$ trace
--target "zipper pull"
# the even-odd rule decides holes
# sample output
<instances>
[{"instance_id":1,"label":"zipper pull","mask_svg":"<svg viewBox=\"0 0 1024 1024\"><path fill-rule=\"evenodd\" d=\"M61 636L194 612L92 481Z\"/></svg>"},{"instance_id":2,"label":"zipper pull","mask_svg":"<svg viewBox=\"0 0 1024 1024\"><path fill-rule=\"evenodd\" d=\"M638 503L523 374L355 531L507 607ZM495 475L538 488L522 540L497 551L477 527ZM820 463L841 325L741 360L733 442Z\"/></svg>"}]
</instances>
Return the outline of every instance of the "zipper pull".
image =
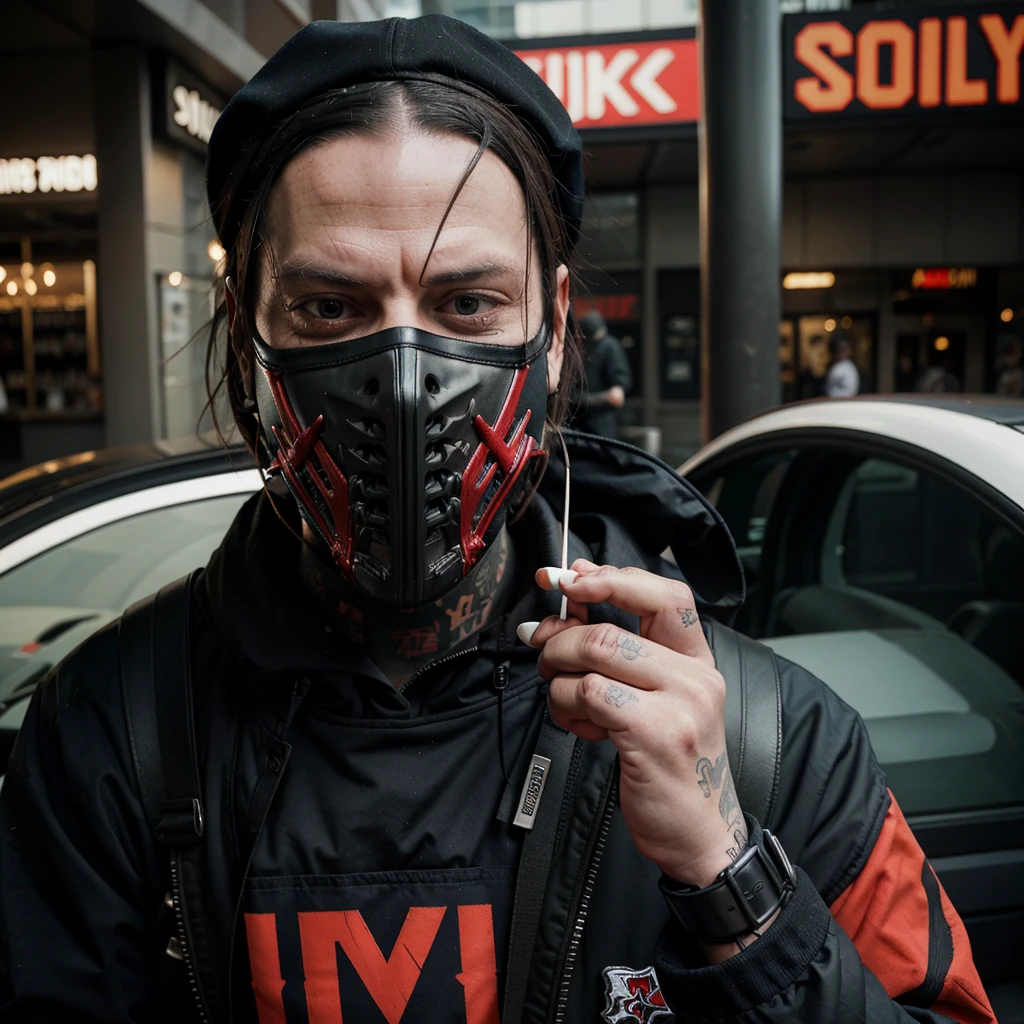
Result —
<instances>
[{"instance_id":1,"label":"zipper pull","mask_svg":"<svg viewBox=\"0 0 1024 1024\"><path fill-rule=\"evenodd\" d=\"M534 826L541 799L552 763L551 759L535 753L532 757L523 787L513 824L526 830L531 830Z\"/></svg>"}]
</instances>

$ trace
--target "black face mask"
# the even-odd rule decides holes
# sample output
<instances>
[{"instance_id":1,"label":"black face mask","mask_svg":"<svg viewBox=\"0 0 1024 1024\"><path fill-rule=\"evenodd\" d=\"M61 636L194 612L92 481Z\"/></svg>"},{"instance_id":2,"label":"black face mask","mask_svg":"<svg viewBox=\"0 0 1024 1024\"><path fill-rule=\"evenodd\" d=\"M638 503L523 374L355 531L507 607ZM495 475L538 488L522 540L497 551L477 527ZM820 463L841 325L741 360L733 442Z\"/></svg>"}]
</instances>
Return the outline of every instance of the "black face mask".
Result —
<instances>
[{"instance_id":1,"label":"black face mask","mask_svg":"<svg viewBox=\"0 0 1024 1024\"><path fill-rule=\"evenodd\" d=\"M413 608L440 599L469 571L505 524L510 494L530 459L539 455L547 402L546 356L550 335L546 328L527 344L512 347L456 340L400 326L352 341L303 348L273 349L257 337L255 389L263 438L274 460L269 472L281 474L297 501L301 514L324 542L342 574L377 602L397 608Z\"/></svg>"}]
</instances>

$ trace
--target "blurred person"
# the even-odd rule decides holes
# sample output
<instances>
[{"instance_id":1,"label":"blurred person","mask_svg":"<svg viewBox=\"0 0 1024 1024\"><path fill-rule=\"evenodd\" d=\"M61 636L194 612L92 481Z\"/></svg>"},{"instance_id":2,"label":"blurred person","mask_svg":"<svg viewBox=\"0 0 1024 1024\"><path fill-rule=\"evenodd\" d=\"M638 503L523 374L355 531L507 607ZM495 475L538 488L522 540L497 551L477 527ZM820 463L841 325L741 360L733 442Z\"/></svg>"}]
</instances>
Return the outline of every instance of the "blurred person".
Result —
<instances>
[{"instance_id":1,"label":"blurred person","mask_svg":"<svg viewBox=\"0 0 1024 1024\"><path fill-rule=\"evenodd\" d=\"M825 395L830 398L843 398L856 396L860 389L860 375L852 356L852 345L848 337L840 332L835 332L829 340L830 363L825 380Z\"/></svg>"},{"instance_id":2,"label":"blurred person","mask_svg":"<svg viewBox=\"0 0 1024 1024\"><path fill-rule=\"evenodd\" d=\"M947 355L936 355L931 358L929 365L922 370L916 382L915 389L918 393L958 393L961 388L959 379L953 371L952 359Z\"/></svg>"},{"instance_id":3,"label":"blurred person","mask_svg":"<svg viewBox=\"0 0 1024 1024\"><path fill-rule=\"evenodd\" d=\"M997 358L996 363L997 377L995 393L1002 396L1021 397L1024 393L1024 360L1022 360L1022 343L1020 335L1006 333L997 337Z\"/></svg>"},{"instance_id":4,"label":"blurred person","mask_svg":"<svg viewBox=\"0 0 1024 1024\"><path fill-rule=\"evenodd\" d=\"M588 433L611 438L618 438L619 409L624 405L626 394L632 386L632 376L627 356L619 339L609 332L606 322L597 310L592 310L579 318L578 322L583 336L584 367L586 376L586 390L580 396L575 425Z\"/></svg>"},{"instance_id":5,"label":"blurred person","mask_svg":"<svg viewBox=\"0 0 1024 1024\"><path fill-rule=\"evenodd\" d=\"M739 557L719 516L690 485L657 460L607 440L560 429L579 356L568 307L583 197L582 145L562 104L509 49L460 22L437 16L377 23L316 22L299 31L227 104L209 141L208 196L226 258L210 340L213 395L226 391L236 423L268 481L243 507L208 566L95 634L54 670L33 695L0 796L0 1017L6 1021L398 1022L684 1021L976 1024L993 1020L962 926L884 783L862 721L813 676L721 626L743 597ZM729 686L768 710L750 727Z\"/></svg>"}]
</instances>

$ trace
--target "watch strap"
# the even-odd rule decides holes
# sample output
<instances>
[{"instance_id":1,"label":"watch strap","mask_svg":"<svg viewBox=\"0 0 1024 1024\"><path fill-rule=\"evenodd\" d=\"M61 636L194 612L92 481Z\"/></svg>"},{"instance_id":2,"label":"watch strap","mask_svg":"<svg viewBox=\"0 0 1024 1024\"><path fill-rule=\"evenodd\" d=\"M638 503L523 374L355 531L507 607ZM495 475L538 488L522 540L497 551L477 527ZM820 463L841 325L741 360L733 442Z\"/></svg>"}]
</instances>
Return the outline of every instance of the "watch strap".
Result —
<instances>
[{"instance_id":1,"label":"watch strap","mask_svg":"<svg viewBox=\"0 0 1024 1024\"><path fill-rule=\"evenodd\" d=\"M754 932L768 921L788 900L795 888L796 878L793 868L778 839L750 816L746 815L749 841L735 861L705 888L682 885L663 875L660 884L661 891L672 913L685 929L700 940L713 943L733 941L737 937Z\"/></svg>"}]
</instances>

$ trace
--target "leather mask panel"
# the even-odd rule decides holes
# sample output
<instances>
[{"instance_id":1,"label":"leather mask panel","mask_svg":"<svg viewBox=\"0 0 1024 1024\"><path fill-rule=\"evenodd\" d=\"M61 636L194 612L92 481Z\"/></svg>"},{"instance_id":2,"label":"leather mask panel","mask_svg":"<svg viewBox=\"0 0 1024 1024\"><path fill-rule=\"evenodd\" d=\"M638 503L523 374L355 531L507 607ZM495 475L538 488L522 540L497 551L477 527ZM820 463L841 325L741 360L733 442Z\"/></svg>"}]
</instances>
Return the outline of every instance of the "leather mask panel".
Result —
<instances>
[{"instance_id":1,"label":"leather mask panel","mask_svg":"<svg viewBox=\"0 0 1024 1024\"><path fill-rule=\"evenodd\" d=\"M411 608L436 600L452 589L478 559L504 523L509 495L528 460L539 452L547 400L545 357L549 335L544 329L528 344L511 347L454 340L411 328L393 328L353 341L290 349L272 349L256 337L256 397L264 440L276 459L269 471L282 473L304 517L328 547L341 572L372 599L392 607Z\"/></svg>"}]
</instances>

